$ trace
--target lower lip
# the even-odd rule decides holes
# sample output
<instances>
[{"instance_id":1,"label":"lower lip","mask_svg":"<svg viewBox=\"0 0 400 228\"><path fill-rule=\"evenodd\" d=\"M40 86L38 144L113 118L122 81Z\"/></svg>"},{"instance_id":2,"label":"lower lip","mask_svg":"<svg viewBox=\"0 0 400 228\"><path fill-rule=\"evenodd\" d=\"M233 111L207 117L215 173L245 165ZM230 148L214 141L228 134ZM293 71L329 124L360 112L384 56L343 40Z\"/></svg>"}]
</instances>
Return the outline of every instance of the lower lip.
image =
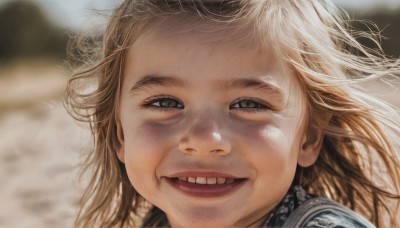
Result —
<instances>
[{"instance_id":1,"label":"lower lip","mask_svg":"<svg viewBox=\"0 0 400 228\"><path fill-rule=\"evenodd\" d=\"M232 193L237 190L242 186L243 186L246 181L246 179L241 180L237 180L232 183L228 184L214 184L210 185L206 184L196 184L177 180L169 178L165 178L169 184L173 186L176 189L185 194L189 196L196 197L208 198L219 197L225 196Z\"/></svg>"}]
</instances>

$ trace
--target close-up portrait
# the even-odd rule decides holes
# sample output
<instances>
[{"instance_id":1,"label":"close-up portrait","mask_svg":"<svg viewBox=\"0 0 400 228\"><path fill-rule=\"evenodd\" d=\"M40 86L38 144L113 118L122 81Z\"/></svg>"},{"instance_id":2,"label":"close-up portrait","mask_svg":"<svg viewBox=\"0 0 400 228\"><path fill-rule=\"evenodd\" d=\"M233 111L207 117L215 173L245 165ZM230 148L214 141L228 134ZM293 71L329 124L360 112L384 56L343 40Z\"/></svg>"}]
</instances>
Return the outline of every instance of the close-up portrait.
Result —
<instances>
[{"instance_id":1,"label":"close-up portrait","mask_svg":"<svg viewBox=\"0 0 400 228\"><path fill-rule=\"evenodd\" d=\"M99 0L64 1L60 0L0 0L0 203L0 227L119 227L123 228L156 227L264 227L396 228L400 226L400 3L396 0L120 0L113 1Z\"/></svg>"}]
</instances>

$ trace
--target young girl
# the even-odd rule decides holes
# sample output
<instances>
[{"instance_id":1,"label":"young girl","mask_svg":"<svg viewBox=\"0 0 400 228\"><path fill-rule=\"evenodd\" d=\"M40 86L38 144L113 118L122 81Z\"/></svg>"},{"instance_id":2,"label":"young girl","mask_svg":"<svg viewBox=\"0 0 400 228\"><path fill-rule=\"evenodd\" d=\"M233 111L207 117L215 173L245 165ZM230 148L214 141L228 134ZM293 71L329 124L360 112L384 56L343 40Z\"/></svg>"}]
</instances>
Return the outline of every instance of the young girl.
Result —
<instances>
[{"instance_id":1,"label":"young girl","mask_svg":"<svg viewBox=\"0 0 400 228\"><path fill-rule=\"evenodd\" d=\"M316 0L126 0L114 12L105 31L99 54L93 54L93 46L82 53L91 59L76 70L66 89L66 105L73 117L90 123L95 142L95 148L88 158L86 170L92 170L89 184L81 200L81 207L76 222L77 227L114 227L161 226L184 227L282 227L304 226L327 227L394 227L398 225L400 184L400 170L398 157L400 129L399 110L359 89L359 83L371 80L398 81L400 69L398 62L386 58L377 51L364 48L345 28L347 23L340 18L336 8L328 1ZM95 90L89 83L97 80Z\"/></svg>"}]
</instances>

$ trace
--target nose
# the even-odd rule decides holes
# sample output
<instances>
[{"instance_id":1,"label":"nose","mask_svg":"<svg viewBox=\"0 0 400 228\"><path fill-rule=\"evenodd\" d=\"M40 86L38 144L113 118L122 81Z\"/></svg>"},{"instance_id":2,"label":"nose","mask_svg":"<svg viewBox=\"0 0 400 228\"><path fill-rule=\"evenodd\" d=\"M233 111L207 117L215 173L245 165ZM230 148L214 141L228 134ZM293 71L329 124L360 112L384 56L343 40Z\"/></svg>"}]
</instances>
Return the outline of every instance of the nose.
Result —
<instances>
[{"instance_id":1,"label":"nose","mask_svg":"<svg viewBox=\"0 0 400 228\"><path fill-rule=\"evenodd\" d=\"M232 148L230 141L227 135L227 129L223 127L224 125L223 120L218 122L217 116L209 113L202 113L193 118L191 122L186 130L186 134L184 134L180 141L179 146L179 150L184 153L194 155L225 155L229 154Z\"/></svg>"}]
</instances>

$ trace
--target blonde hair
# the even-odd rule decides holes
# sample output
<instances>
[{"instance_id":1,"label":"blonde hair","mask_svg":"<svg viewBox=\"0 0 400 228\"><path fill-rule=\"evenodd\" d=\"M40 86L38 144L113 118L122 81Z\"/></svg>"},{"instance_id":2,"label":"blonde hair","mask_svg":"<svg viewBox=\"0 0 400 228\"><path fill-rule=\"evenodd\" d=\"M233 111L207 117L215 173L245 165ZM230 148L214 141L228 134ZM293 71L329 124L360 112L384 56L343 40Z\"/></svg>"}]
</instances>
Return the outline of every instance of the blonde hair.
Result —
<instances>
[{"instance_id":1,"label":"blonde hair","mask_svg":"<svg viewBox=\"0 0 400 228\"><path fill-rule=\"evenodd\" d=\"M118 159L115 152L119 145L116 134L115 109L118 102L126 53L129 47L152 21L179 16L194 16L202 22L218 25L250 29L250 35L262 46L269 46L271 42L277 56L285 61L295 72L308 100L308 124L310 129L320 129L324 135L322 148L315 164L307 168L298 167L294 181L309 192L335 200L362 214L379 227L389 226L398 226L400 190L400 167L397 151L400 147L400 118L398 109L368 94L357 87L359 82L375 79L399 81L400 70L399 62L385 57L377 45L377 49L369 49L361 45L354 37L361 36L373 39L373 35L349 30L347 15L340 11L327 0L192 0L125 0L114 12L110 19L100 46L92 42L84 50L74 61L80 63L74 71L66 89L65 102L67 109L76 119L90 123L94 140L95 148L89 156L84 171L92 170L89 184L81 200L81 206L76 221L76 226L85 227L96 225L103 227L140 225L144 216L148 216L146 225L156 226L164 213L155 207L148 213L149 207L145 200L138 194L128 180L124 165ZM92 82L96 82L96 88L88 89L89 85L81 84L85 81Z\"/></svg>"}]
</instances>

